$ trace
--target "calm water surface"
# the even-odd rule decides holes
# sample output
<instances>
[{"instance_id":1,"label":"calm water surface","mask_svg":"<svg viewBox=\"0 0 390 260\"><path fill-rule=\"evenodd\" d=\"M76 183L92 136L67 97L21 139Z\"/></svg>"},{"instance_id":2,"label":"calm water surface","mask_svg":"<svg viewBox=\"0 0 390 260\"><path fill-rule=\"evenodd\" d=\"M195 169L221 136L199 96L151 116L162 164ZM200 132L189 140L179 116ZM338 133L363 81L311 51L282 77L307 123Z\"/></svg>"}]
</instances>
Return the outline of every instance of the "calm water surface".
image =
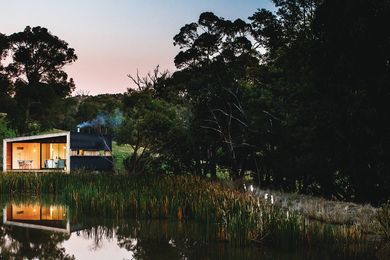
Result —
<instances>
[{"instance_id":1,"label":"calm water surface","mask_svg":"<svg viewBox=\"0 0 390 260\"><path fill-rule=\"evenodd\" d=\"M140 221L132 219L115 219L108 216L89 216L85 213L80 215L77 210L70 210L67 205L55 204L41 204L37 202L7 202L2 204L2 212L3 216L0 227L0 247L1 259L141 259L377 259L376 250L350 251L341 251L328 248L289 250L278 248L278 245L255 245L241 246L221 241L216 238L214 226L192 222L162 221Z\"/></svg>"}]
</instances>

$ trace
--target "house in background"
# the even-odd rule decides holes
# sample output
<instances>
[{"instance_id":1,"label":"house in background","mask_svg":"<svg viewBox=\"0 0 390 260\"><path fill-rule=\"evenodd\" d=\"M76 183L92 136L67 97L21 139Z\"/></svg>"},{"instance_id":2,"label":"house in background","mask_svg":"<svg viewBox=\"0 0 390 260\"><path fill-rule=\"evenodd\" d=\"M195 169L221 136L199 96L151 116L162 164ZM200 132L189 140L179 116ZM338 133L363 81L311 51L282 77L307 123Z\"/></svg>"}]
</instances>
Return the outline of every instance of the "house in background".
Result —
<instances>
[{"instance_id":1,"label":"house in background","mask_svg":"<svg viewBox=\"0 0 390 260\"><path fill-rule=\"evenodd\" d=\"M112 148L112 140L110 136L106 135L86 133L74 132L67 131L58 133L32 136L11 138L3 140L3 171L57 171L70 172L71 170L80 169L104 171L109 171L113 169Z\"/></svg>"}]
</instances>

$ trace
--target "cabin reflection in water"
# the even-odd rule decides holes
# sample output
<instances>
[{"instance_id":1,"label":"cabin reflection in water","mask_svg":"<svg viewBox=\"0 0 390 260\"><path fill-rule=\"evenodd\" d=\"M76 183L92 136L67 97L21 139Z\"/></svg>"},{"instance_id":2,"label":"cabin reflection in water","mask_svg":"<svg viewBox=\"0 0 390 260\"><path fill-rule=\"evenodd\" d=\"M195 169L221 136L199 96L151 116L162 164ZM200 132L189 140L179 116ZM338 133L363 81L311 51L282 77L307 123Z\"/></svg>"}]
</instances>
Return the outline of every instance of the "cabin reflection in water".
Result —
<instances>
[{"instance_id":1,"label":"cabin reflection in water","mask_svg":"<svg viewBox=\"0 0 390 260\"><path fill-rule=\"evenodd\" d=\"M51 205L29 204L10 204L4 208L3 215L3 223L7 225L19 226L21 227L32 228L51 231L69 233L71 232L70 227L68 216L68 212L67 207L59 205Z\"/></svg>"}]
</instances>

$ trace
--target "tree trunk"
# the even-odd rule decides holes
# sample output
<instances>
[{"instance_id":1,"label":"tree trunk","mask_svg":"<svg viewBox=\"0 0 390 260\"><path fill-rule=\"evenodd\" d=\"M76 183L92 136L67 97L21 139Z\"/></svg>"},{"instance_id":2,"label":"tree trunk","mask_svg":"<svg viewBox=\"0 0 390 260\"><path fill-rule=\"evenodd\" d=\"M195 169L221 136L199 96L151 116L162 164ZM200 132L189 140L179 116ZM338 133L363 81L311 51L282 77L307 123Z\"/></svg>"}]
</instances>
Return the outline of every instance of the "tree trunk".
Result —
<instances>
[{"instance_id":1,"label":"tree trunk","mask_svg":"<svg viewBox=\"0 0 390 260\"><path fill-rule=\"evenodd\" d=\"M201 166L200 153L200 149L198 145L195 150L195 174L198 176L202 175L201 174Z\"/></svg>"},{"instance_id":2,"label":"tree trunk","mask_svg":"<svg viewBox=\"0 0 390 260\"><path fill-rule=\"evenodd\" d=\"M209 151L210 152L209 165L209 171L212 179L216 179L217 178L216 171L216 150L215 145L212 145Z\"/></svg>"}]
</instances>

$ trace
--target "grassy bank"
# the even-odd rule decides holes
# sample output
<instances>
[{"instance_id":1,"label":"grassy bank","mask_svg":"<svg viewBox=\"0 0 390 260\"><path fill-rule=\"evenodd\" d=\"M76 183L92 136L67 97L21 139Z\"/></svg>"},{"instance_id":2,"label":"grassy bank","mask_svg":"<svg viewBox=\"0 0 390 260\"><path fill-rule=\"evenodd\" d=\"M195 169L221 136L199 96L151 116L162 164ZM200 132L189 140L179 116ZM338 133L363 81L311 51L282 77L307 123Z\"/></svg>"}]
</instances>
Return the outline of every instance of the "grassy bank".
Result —
<instances>
[{"instance_id":1,"label":"grassy bank","mask_svg":"<svg viewBox=\"0 0 390 260\"><path fill-rule=\"evenodd\" d=\"M115 172L119 172L120 173L125 172L124 164L124 160L133 153L133 150L130 145L126 144L122 145L118 145L117 142L113 141L112 146L112 153L114 161L114 168Z\"/></svg>"},{"instance_id":2,"label":"grassy bank","mask_svg":"<svg viewBox=\"0 0 390 260\"><path fill-rule=\"evenodd\" d=\"M290 245L312 245L327 242L345 245L366 242L365 232L358 225L332 225L308 220L302 216L288 211L257 196L243 193L224 187L216 182L192 176L155 176L131 177L118 175L76 174L67 175L54 173L47 174L13 173L0 175L0 191L3 199L22 196L27 194L31 197L39 197L45 194L50 195L55 201L68 205L74 212L118 218L157 219L174 219L178 221L194 220L209 225L218 226L218 232L214 235L218 240L229 241L240 244L245 244L250 242L265 243L274 243Z\"/></svg>"}]
</instances>

